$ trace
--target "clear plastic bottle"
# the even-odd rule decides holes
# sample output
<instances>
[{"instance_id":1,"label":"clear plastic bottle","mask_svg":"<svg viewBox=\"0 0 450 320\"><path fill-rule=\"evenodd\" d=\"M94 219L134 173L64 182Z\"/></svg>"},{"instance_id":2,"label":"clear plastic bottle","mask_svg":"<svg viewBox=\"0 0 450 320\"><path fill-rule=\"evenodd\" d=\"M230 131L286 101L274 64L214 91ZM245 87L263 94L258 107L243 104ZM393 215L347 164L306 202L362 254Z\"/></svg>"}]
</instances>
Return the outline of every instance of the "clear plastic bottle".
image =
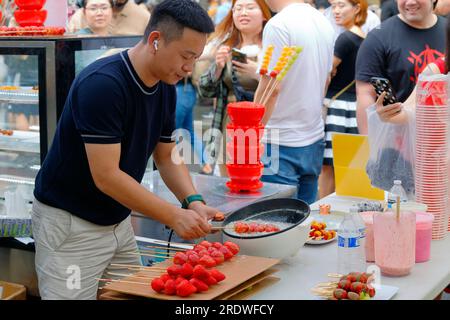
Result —
<instances>
[{"instance_id":1,"label":"clear plastic bottle","mask_svg":"<svg viewBox=\"0 0 450 320\"><path fill-rule=\"evenodd\" d=\"M352 211L345 214L344 218L339 227L338 232L338 272L342 274L347 274L351 272L361 272L365 271L365 267L364 248L360 246L360 232L358 229L358 225L354 222Z\"/></svg>"},{"instance_id":2,"label":"clear plastic bottle","mask_svg":"<svg viewBox=\"0 0 450 320\"><path fill-rule=\"evenodd\" d=\"M400 198L400 202L407 202L408 198L406 192L402 186L402 184L401 180L394 180L394 184L392 188L390 190L388 194L387 205L388 203L388 209L393 209L394 208L397 201L397 197L399 196Z\"/></svg>"},{"instance_id":3,"label":"clear plastic bottle","mask_svg":"<svg viewBox=\"0 0 450 320\"><path fill-rule=\"evenodd\" d=\"M362 250L362 254L365 262L365 251L366 231L366 226L363 219L362 218L357 207L351 207L350 210L351 215L353 220L356 225L359 232L359 245Z\"/></svg>"}]
</instances>

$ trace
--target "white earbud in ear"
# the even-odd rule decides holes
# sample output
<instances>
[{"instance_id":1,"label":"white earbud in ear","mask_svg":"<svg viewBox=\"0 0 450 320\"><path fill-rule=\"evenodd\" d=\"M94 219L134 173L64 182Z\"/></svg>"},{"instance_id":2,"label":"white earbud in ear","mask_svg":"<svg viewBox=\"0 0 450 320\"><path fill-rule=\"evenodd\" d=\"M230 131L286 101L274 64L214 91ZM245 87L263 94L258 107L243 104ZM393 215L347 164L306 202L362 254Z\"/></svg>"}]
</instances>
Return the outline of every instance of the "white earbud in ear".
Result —
<instances>
[{"instance_id":1,"label":"white earbud in ear","mask_svg":"<svg viewBox=\"0 0 450 320\"><path fill-rule=\"evenodd\" d=\"M158 40L154 40L153 43L153 47L154 45L155 50L158 50Z\"/></svg>"}]
</instances>

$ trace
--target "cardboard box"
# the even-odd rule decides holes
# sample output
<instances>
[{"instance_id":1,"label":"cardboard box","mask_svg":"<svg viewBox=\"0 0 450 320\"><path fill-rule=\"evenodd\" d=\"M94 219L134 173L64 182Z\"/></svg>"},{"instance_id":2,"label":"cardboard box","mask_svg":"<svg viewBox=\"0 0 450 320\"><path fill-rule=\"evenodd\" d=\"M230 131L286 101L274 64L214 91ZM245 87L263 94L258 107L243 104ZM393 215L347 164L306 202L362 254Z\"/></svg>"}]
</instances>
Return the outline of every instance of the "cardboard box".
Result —
<instances>
[{"instance_id":1,"label":"cardboard box","mask_svg":"<svg viewBox=\"0 0 450 320\"><path fill-rule=\"evenodd\" d=\"M0 287L2 290L0 289L1 297L0 295L0 300L26 300L26 290L25 286L19 284L11 283L3 281L0 281Z\"/></svg>"}]
</instances>

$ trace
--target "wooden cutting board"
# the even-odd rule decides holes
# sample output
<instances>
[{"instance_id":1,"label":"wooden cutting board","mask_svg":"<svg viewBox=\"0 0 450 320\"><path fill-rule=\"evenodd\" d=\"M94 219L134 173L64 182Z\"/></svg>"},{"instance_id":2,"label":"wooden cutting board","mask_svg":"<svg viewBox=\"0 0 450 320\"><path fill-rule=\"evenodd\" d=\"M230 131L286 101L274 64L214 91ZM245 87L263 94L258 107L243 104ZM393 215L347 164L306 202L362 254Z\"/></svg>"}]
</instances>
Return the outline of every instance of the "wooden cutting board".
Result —
<instances>
[{"instance_id":1,"label":"wooden cutting board","mask_svg":"<svg viewBox=\"0 0 450 320\"><path fill-rule=\"evenodd\" d=\"M166 300L209 300L217 298L222 295L269 269L281 261L280 260L262 257L238 255L216 267L220 271L225 274L226 279L216 285L211 286L208 291L191 295L190 297L184 298L156 293L150 286L150 280L131 277L122 278L123 281L139 282L139 284L131 283L127 283L119 281L108 284L103 287L104 289L118 292L130 295ZM154 267L165 268L171 265L172 261L166 261L154 265ZM156 275L156 273L150 273L147 271L141 271L134 274L136 276L143 275L147 276L150 274Z\"/></svg>"}]
</instances>

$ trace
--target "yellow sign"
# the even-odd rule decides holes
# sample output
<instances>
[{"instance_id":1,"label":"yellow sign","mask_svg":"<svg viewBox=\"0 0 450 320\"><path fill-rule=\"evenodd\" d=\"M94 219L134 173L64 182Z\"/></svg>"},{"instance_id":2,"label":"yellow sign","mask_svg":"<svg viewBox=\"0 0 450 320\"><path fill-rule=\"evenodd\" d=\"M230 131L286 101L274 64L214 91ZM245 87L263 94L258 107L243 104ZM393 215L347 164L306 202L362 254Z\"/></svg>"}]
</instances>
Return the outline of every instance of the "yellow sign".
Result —
<instances>
[{"instance_id":1,"label":"yellow sign","mask_svg":"<svg viewBox=\"0 0 450 320\"><path fill-rule=\"evenodd\" d=\"M332 138L334 169L335 176L336 194L342 196L348 196L359 197L378 200L384 200L384 191L380 189L371 186L370 180L366 172L366 166L369 156L369 145L367 136L350 134L333 133Z\"/></svg>"}]
</instances>

